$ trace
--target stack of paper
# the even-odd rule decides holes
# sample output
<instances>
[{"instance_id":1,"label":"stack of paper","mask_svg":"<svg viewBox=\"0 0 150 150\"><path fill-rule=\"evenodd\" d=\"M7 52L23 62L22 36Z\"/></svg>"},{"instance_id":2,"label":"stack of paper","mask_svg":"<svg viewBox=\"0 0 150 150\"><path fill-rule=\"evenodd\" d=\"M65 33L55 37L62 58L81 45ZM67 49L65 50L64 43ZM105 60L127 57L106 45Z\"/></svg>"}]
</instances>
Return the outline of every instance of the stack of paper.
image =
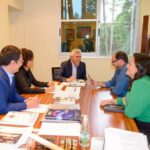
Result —
<instances>
[{"instance_id":1,"label":"stack of paper","mask_svg":"<svg viewBox=\"0 0 150 150\"><path fill-rule=\"evenodd\" d=\"M85 86L85 82L80 80L76 80L78 81L68 82L62 82L61 84L64 86L73 86L76 87L74 86L80 87L84 87Z\"/></svg>"},{"instance_id":2,"label":"stack of paper","mask_svg":"<svg viewBox=\"0 0 150 150\"><path fill-rule=\"evenodd\" d=\"M75 100L80 98L80 93L81 87L66 87L65 91L61 90L56 92L53 97L53 98L58 99L74 99Z\"/></svg>"},{"instance_id":3,"label":"stack of paper","mask_svg":"<svg viewBox=\"0 0 150 150\"><path fill-rule=\"evenodd\" d=\"M12 111L8 112L0 121L0 124L16 125L29 126L33 126L39 115L39 113L31 112L19 111L21 112L14 111L10 112Z\"/></svg>"},{"instance_id":4,"label":"stack of paper","mask_svg":"<svg viewBox=\"0 0 150 150\"><path fill-rule=\"evenodd\" d=\"M49 104L49 107L47 108L52 109L76 109L80 110L80 105L78 104Z\"/></svg>"},{"instance_id":5,"label":"stack of paper","mask_svg":"<svg viewBox=\"0 0 150 150\"><path fill-rule=\"evenodd\" d=\"M43 104L39 104L39 106L35 108L30 108L22 111L32 112L43 113L45 113L48 109L49 105Z\"/></svg>"},{"instance_id":6,"label":"stack of paper","mask_svg":"<svg viewBox=\"0 0 150 150\"><path fill-rule=\"evenodd\" d=\"M148 148L147 137L141 133L134 132L122 130L120 129L111 128L107 128L105 131L105 143L104 150L149 150Z\"/></svg>"}]
</instances>

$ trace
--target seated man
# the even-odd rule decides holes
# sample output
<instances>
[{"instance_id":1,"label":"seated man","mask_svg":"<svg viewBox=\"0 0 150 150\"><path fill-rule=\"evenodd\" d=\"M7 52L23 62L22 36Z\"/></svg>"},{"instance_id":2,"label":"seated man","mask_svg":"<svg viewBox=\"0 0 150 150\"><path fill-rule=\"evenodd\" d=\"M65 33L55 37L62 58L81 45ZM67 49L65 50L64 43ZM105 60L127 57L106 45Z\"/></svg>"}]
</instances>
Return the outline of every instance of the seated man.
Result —
<instances>
[{"instance_id":1,"label":"seated man","mask_svg":"<svg viewBox=\"0 0 150 150\"><path fill-rule=\"evenodd\" d=\"M14 73L16 73L18 71L23 62L21 51L16 47L11 45L7 45L9 46L4 47L0 53L0 114L5 114L10 111L18 111L23 110L27 108L37 107L39 104L39 100L37 97L29 98L25 100L25 98L19 95L16 91Z\"/></svg>"},{"instance_id":2,"label":"seated man","mask_svg":"<svg viewBox=\"0 0 150 150\"><path fill-rule=\"evenodd\" d=\"M81 62L81 51L78 49L74 49L71 51L70 58L70 59L61 63L61 71L59 79L59 81L65 81L70 82L75 80L78 79L86 80L87 79L86 76L86 66L84 62Z\"/></svg>"},{"instance_id":3,"label":"seated man","mask_svg":"<svg viewBox=\"0 0 150 150\"><path fill-rule=\"evenodd\" d=\"M110 81L101 83L97 81L94 81L95 85L100 85L101 87L105 87L110 88L111 93L112 93L120 97L121 97L125 96L128 88L129 77L127 77L126 72L126 66L128 62L128 58L126 54L127 53L121 52L123 51L119 51L115 53L112 57L112 64L116 69L115 73L113 77Z\"/></svg>"}]
</instances>

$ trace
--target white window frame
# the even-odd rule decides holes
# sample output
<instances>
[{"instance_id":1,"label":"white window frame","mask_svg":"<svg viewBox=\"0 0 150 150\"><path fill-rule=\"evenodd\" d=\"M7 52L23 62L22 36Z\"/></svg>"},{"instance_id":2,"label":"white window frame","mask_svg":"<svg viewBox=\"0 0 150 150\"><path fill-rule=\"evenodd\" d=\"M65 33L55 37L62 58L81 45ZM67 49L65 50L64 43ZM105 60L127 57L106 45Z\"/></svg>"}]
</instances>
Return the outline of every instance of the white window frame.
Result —
<instances>
[{"instance_id":1,"label":"white window frame","mask_svg":"<svg viewBox=\"0 0 150 150\"><path fill-rule=\"evenodd\" d=\"M95 21L96 23L96 29L95 46L95 52L82 52L82 56L85 58L109 58L111 54L110 55L102 56L100 54L100 36L98 35L100 31L100 27L101 23L100 19L101 19L100 17L101 13L100 15L101 9L101 0L97 0L97 18L95 19L68 19L70 20L65 19L61 19L61 0L59 0L60 12L59 35L59 56L63 56L63 57L67 56L67 57L71 54L68 52L61 52L61 23L64 22L91 22ZM134 7L135 7L135 1L136 1L138 6L137 7L136 19L135 36L134 36L135 38L133 39L133 28L130 29L132 30L130 35L132 42L132 44L130 44L130 48L132 52L129 53L133 53L137 51L137 44L139 27L138 25L140 14L139 16L139 12L140 0L132 0L134 1L134 5L131 6ZM133 19L133 10L132 13L132 18L130 19ZM133 26L132 22L131 25L132 26ZM133 49L132 47L133 44ZM112 47L112 44L111 45ZM112 52L112 49L111 50Z\"/></svg>"}]
</instances>

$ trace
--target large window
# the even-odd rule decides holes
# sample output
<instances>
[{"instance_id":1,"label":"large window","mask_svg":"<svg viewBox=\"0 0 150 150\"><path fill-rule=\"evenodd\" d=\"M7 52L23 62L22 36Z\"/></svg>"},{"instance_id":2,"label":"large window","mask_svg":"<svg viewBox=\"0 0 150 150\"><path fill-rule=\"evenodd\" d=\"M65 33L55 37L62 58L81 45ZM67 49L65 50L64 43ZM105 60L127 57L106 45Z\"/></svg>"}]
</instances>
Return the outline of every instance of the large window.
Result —
<instances>
[{"instance_id":1,"label":"large window","mask_svg":"<svg viewBox=\"0 0 150 150\"><path fill-rule=\"evenodd\" d=\"M69 52L74 48L80 48L85 55L96 56L108 56L115 52L115 51L120 50L127 52L129 55L135 51L137 26L139 0L61 0L61 37L60 35L61 41L61 54Z\"/></svg>"}]
</instances>

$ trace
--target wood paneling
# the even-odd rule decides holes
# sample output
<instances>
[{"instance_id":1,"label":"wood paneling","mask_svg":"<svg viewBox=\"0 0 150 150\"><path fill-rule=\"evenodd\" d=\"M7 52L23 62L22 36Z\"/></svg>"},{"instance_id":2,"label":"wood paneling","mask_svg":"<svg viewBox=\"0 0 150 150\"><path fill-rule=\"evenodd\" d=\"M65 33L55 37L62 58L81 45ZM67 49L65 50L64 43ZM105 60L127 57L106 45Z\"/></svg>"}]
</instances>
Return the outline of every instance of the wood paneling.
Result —
<instances>
[{"instance_id":1,"label":"wood paneling","mask_svg":"<svg viewBox=\"0 0 150 150\"><path fill-rule=\"evenodd\" d=\"M149 16L144 16L143 19L143 24L142 37L141 50L142 53L146 53L147 43L147 38L148 30L148 26Z\"/></svg>"}]
</instances>

